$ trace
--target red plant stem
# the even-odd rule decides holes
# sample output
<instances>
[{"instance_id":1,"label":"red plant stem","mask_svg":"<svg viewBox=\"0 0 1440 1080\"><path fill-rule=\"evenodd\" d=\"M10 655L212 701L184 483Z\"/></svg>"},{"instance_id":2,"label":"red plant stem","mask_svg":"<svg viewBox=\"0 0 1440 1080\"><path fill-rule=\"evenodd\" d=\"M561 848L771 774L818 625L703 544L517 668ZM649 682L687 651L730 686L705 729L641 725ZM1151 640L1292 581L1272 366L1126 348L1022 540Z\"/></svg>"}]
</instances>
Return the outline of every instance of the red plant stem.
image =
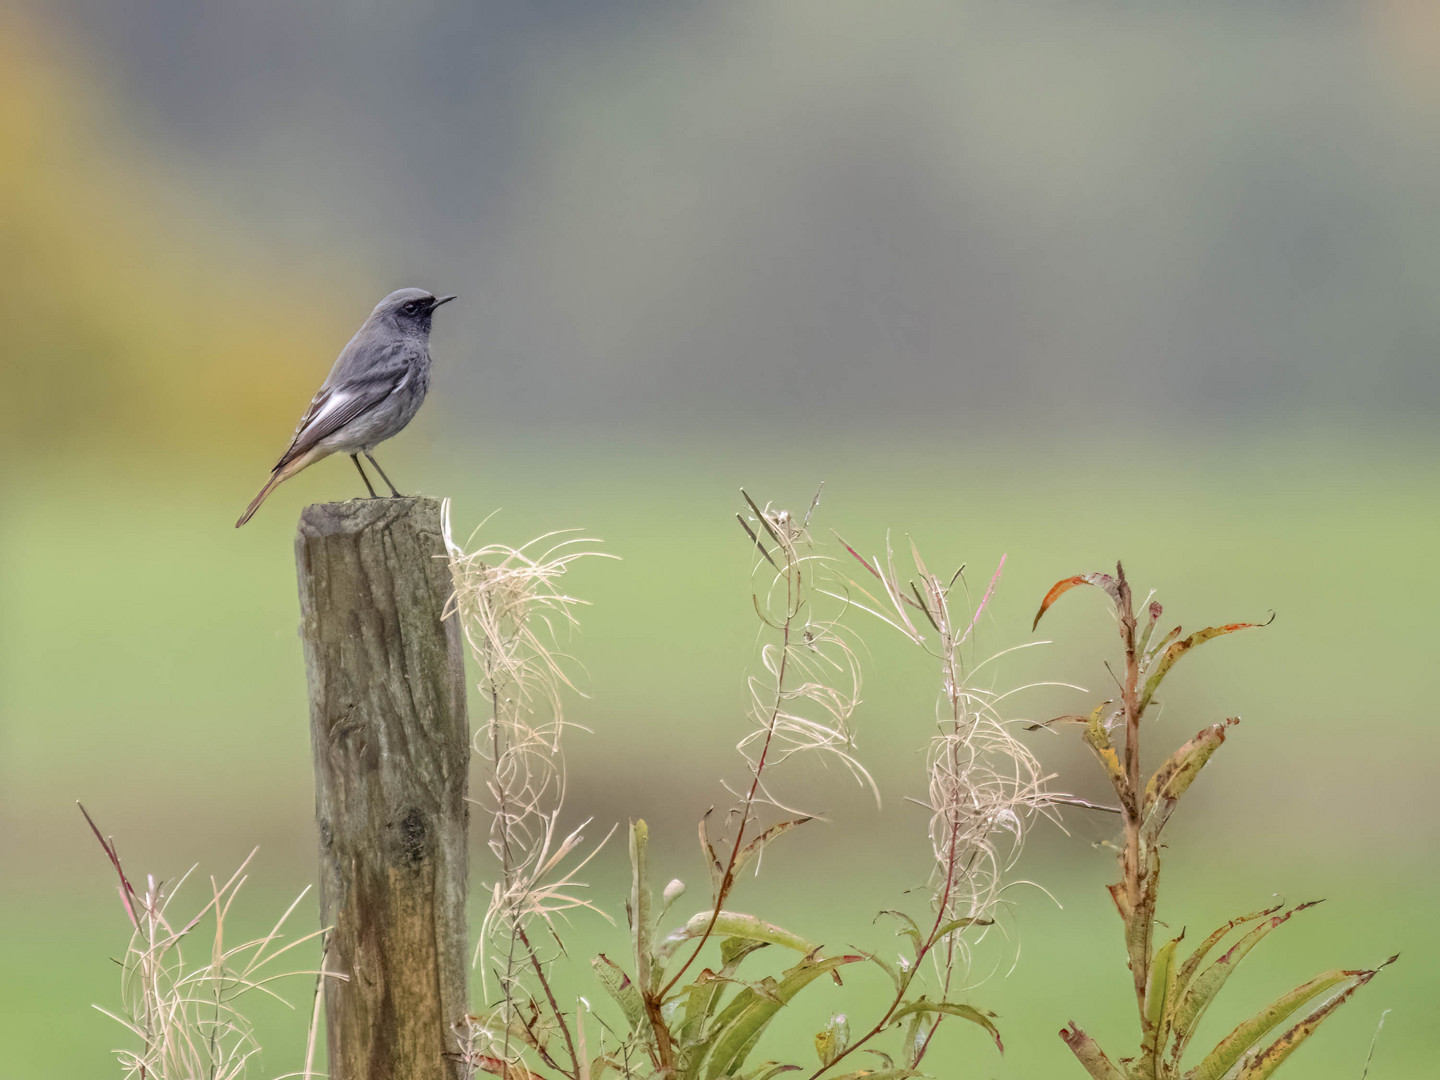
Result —
<instances>
[{"instance_id":1,"label":"red plant stem","mask_svg":"<svg viewBox=\"0 0 1440 1080\"><path fill-rule=\"evenodd\" d=\"M782 705L784 681L789 655L789 644L792 625L797 610L794 601L798 569L793 561L793 554L787 551L790 560L787 564L787 616L782 628L782 646L780 662L776 674L776 690L775 701L767 723L766 735L754 771L752 782L743 804L741 819L727 864L718 889L715 904L706 928L688 959L656 995L657 1000L663 1000L694 962L712 934L725 901L734 883L734 870L765 766Z\"/></svg>"},{"instance_id":2,"label":"red plant stem","mask_svg":"<svg viewBox=\"0 0 1440 1080\"><path fill-rule=\"evenodd\" d=\"M580 1068L580 1060L569 1027L559 1006L543 966L529 940L523 927L517 924L516 929L518 936L524 947L535 972L538 980L545 993L552 1012L558 1021L573 1068L568 1072L560 1068L541 1047L540 1053L549 1064L567 1076L578 1079Z\"/></svg>"},{"instance_id":3,"label":"red plant stem","mask_svg":"<svg viewBox=\"0 0 1440 1080\"><path fill-rule=\"evenodd\" d=\"M956 864L955 845L958 839L959 821L952 821L946 880L937 909L937 914L929 935L917 950L913 965L903 973L893 1001L879 1021L862 1037L836 1056L832 1061L813 1072L807 1080L816 1080L852 1053L873 1039L888 1027L894 1014L902 1006L906 994L917 973L935 944L940 930L944 923L949 899L953 891L957 869ZM921 1057L934 1033L933 1027L920 1052Z\"/></svg>"}]
</instances>

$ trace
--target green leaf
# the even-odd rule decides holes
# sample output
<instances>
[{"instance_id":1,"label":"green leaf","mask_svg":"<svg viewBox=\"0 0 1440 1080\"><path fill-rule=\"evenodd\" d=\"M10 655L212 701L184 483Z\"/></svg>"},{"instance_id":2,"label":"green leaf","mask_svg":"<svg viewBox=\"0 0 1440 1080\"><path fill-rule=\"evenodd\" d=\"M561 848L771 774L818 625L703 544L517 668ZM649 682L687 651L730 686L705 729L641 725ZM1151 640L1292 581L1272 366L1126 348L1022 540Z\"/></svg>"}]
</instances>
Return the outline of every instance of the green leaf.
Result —
<instances>
[{"instance_id":1,"label":"green leaf","mask_svg":"<svg viewBox=\"0 0 1440 1080\"><path fill-rule=\"evenodd\" d=\"M928 1042L929 1029L925 1026L926 1016L923 1012L917 1012L911 1015L904 1041L904 1050L911 1067L918 1067L922 1056Z\"/></svg>"},{"instance_id":2,"label":"green leaf","mask_svg":"<svg viewBox=\"0 0 1440 1080\"><path fill-rule=\"evenodd\" d=\"M1375 969L1360 974L1353 984L1330 997L1263 1051L1242 1066L1235 1080L1267 1080L1285 1059L1315 1031L1321 1023L1343 1004L1361 987L1367 984L1380 970L1398 959L1398 954L1391 957Z\"/></svg>"},{"instance_id":3,"label":"green leaf","mask_svg":"<svg viewBox=\"0 0 1440 1080\"><path fill-rule=\"evenodd\" d=\"M766 946L767 942L753 939L737 937L724 937L720 943L720 948L723 971L727 976L733 976L741 961L751 953Z\"/></svg>"},{"instance_id":4,"label":"green leaf","mask_svg":"<svg viewBox=\"0 0 1440 1080\"><path fill-rule=\"evenodd\" d=\"M1240 1058L1245 1052L1297 1010L1321 994L1344 982L1366 973L1362 971L1348 971L1336 969L1322 974L1279 997L1259 1013L1240 1024L1215 1047L1187 1077L1191 1080L1219 1080Z\"/></svg>"},{"instance_id":5,"label":"green leaf","mask_svg":"<svg viewBox=\"0 0 1440 1080\"><path fill-rule=\"evenodd\" d=\"M1258 911L1234 918L1216 930L1200 944L1180 968L1177 984L1179 990L1184 991L1210 951L1234 929L1239 926L1272 915L1283 907L1283 902Z\"/></svg>"},{"instance_id":6,"label":"green leaf","mask_svg":"<svg viewBox=\"0 0 1440 1080\"><path fill-rule=\"evenodd\" d=\"M850 1030L848 1020L845 1014L834 1014L825 1028L816 1034L814 1039L817 1056L822 1066L828 1066L848 1048L850 1039Z\"/></svg>"},{"instance_id":7,"label":"green leaf","mask_svg":"<svg viewBox=\"0 0 1440 1080\"><path fill-rule=\"evenodd\" d=\"M1175 961L1176 950L1184 934L1180 934L1157 949L1150 963L1144 1003L1144 1020L1141 1053L1138 1060L1130 1067L1135 1080L1149 1080L1162 1075L1160 1068L1160 1056L1166 1042L1170 1015L1176 995L1176 980L1178 973Z\"/></svg>"},{"instance_id":8,"label":"green leaf","mask_svg":"<svg viewBox=\"0 0 1440 1080\"><path fill-rule=\"evenodd\" d=\"M1201 730L1196 736L1176 750L1151 778L1147 786L1144 805L1145 811L1142 833L1148 843L1153 845L1181 797L1193 782L1218 747L1225 741L1227 728L1239 721L1231 718Z\"/></svg>"},{"instance_id":9,"label":"green leaf","mask_svg":"<svg viewBox=\"0 0 1440 1080\"><path fill-rule=\"evenodd\" d=\"M1126 1080L1126 1076L1114 1065L1095 1041L1072 1022L1068 1027L1061 1029L1060 1035L1092 1078L1092 1080Z\"/></svg>"},{"instance_id":10,"label":"green leaf","mask_svg":"<svg viewBox=\"0 0 1440 1080\"><path fill-rule=\"evenodd\" d=\"M1135 652L1143 657L1146 653L1156 625L1163 612L1162 604L1152 600L1148 605L1148 619L1144 628L1140 635L1135 648ZM1178 626L1172 633L1178 634L1180 629Z\"/></svg>"},{"instance_id":11,"label":"green leaf","mask_svg":"<svg viewBox=\"0 0 1440 1080\"><path fill-rule=\"evenodd\" d=\"M1145 1003L1147 1021L1156 1032L1160 1032L1167 1014L1167 1004L1173 1004L1170 999L1175 987L1175 978L1177 974L1174 963L1176 949L1184 935L1182 934L1168 941L1157 950L1150 966ZM1162 1040L1155 1045L1164 1045Z\"/></svg>"},{"instance_id":12,"label":"green leaf","mask_svg":"<svg viewBox=\"0 0 1440 1080\"><path fill-rule=\"evenodd\" d=\"M601 984L619 1006L632 1028L641 1025L645 1018L645 1007L639 991L627 974L603 953L592 959L592 968Z\"/></svg>"},{"instance_id":13,"label":"green leaf","mask_svg":"<svg viewBox=\"0 0 1440 1080\"><path fill-rule=\"evenodd\" d=\"M701 1041L704 1027L718 1003L724 987L730 981L706 967L693 980L678 993L685 998L684 1010L679 1023L673 1032L676 1041L683 1047L695 1045Z\"/></svg>"},{"instance_id":14,"label":"green leaf","mask_svg":"<svg viewBox=\"0 0 1440 1080\"><path fill-rule=\"evenodd\" d=\"M1196 975L1181 997L1175 1010L1173 1027L1177 1034L1177 1050L1174 1055L1177 1060L1206 1010L1240 961L1267 935L1294 915L1315 905L1319 900L1298 905L1289 911L1265 919L1243 937L1225 953Z\"/></svg>"},{"instance_id":15,"label":"green leaf","mask_svg":"<svg viewBox=\"0 0 1440 1080\"><path fill-rule=\"evenodd\" d=\"M676 1039L684 1046L694 1046L703 1041L705 1028L720 1000L725 987L733 983L739 966L746 956L766 945L762 942L727 937L721 943L722 970L718 973L706 968L681 993L685 996L685 1007Z\"/></svg>"},{"instance_id":16,"label":"green leaf","mask_svg":"<svg viewBox=\"0 0 1440 1080\"><path fill-rule=\"evenodd\" d=\"M814 980L847 964L862 961L864 956L847 955L818 960L807 958L785 972L779 980L769 979L743 989L716 1019L716 1030L708 1040L708 1047L683 1074L688 1079L715 1080L740 1068L767 1026L779 1010Z\"/></svg>"},{"instance_id":17,"label":"green leaf","mask_svg":"<svg viewBox=\"0 0 1440 1080\"><path fill-rule=\"evenodd\" d=\"M682 927L670 933L655 949L655 957L662 962L668 960L683 943L703 936L714 918L712 935L743 939L785 946L805 955L815 952L817 946L784 929L762 921L754 916L737 912L721 911L718 916L711 910L697 913Z\"/></svg>"},{"instance_id":18,"label":"green leaf","mask_svg":"<svg viewBox=\"0 0 1440 1080\"><path fill-rule=\"evenodd\" d=\"M744 847L738 854L732 872L733 876L738 877L742 869L748 862L759 854L768 843L789 831L812 820L812 817L805 816L792 820L781 822L768 828Z\"/></svg>"},{"instance_id":19,"label":"green leaf","mask_svg":"<svg viewBox=\"0 0 1440 1080\"><path fill-rule=\"evenodd\" d=\"M652 898L648 867L648 827L642 819L631 819L630 856L632 864L631 918L637 977L643 987L652 991L657 988L660 972L653 955Z\"/></svg>"},{"instance_id":20,"label":"green leaf","mask_svg":"<svg viewBox=\"0 0 1440 1080\"><path fill-rule=\"evenodd\" d=\"M783 1073L805 1071L799 1066L789 1064L773 1062L767 1062L754 1072L749 1075L745 1080L769 1080Z\"/></svg>"},{"instance_id":21,"label":"green leaf","mask_svg":"<svg viewBox=\"0 0 1440 1080\"><path fill-rule=\"evenodd\" d=\"M876 954L865 952L864 957L884 971L894 984L898 990L902 989L902 980L900 974L893 965Z\"/></svg>"},{"instance_id":22,"label":"green leaf","mask_svg":"<svg viewBox=\"0 0 1440 1080\"><path fill-rule=\"evenodd\" d=\"M1199 1018L1192 1018L1188 1025L1183 1025L1178 1014L1186 992L1201 965L1212 950L1236 927L1273 915L1284 906L1281 902L1265 909L1234 918L1214 931L1197 947L1180 967L1176 981L1176 998L1171 1006L1169 1019L1173 1041L1170 1056L1172 1065L1178 1067L1178 1063L1194 1033L1194 1027Z\"/></svg>"},{"instance_id":23,"label":"green leaf","mask_svg":"<svg viewBox=\"0 0 1440 1080\"><path fill-rule=\"evenodd\" d=\"M986 918L966 917L948 921L936 929L934 936L934 941L938 942L950 934L974 925L988 926L993 924L993 920Z\"/></svg>"},{"instance_id":24,"label":"green leaf","mask_svg":"<svg viewBox=\"0 0 1440 1080\"><path fill-rule=\"evenodd\" d=\"M1089 585L1102 588L1116 605L1120 603L1118 581L1112 576L1104 573L1092 572L1071 577L1057 582L1046 594L1032 624L1032 631L1038 627L1038 623L1053 603L1062 595L1078 585Z\"/></svg>"},{"instance_id":25,"label":"green leaf","mask_svg":"<svg viewBox=\"0 0 1440 1080\"><path fill-rule=\"evenodd\" d=\"M896 936L903 935L910 938L918 955L923 943L923 937L918 926L912 918L903 912L896 910L886 909L879 912L879 915L887 915L894 918L901 924Z\"/></svg>"},{"instance_id":26,"label":"green leaf","mask_svg":"<svg viewBox=\"0 0 1440 1080\"><path fill-rule=\"evenodd\" d=\"M989 1032L999 1051L1003 1054L1004 1048L1000 1034L989 1014L971 1006L948 1002L933 1002L922 998L901 1007L891 1019L896 1023L906 1016L917 1012L931 1014L954 1016L967 1020L984 1028Z\"/></svg>"},{"instance_id":27,"label":"green leaf","mask_svg":"<svg viewBox=\"0 0 1440 1080\"><path fill-rule=\"evenodd\" d=\"M708 834L708 820L713 808L703 815L698 824L699 839L712 885L712 893L717 895L724 876L724 865L718 856Z\"/></svg>"},{"instance_id":28,"label":"green leaf","mask_svg":"<svg viewBox=\"0 0 1440 1080\"><path fill-rule=\"evenodd\" d=\"M911 1069L898 1067L875 1070L862 1069L850 1072L832 1078L832 1080L910 1080L910 1078L921 1077L923 1073Z\"/></svg>"},{"instance_id":29,"label":"green leaf","mask_svg":"<svg viewBox=\"0 0 1440 1080\"><path fill-rule=\"evenodd\" d=\"M1154 670L1146 681L1139 704L1139 711L1143 714L1164 678L1179 659L1194 648L1215 638L1245 629L1269 625L1268 620L1266 624L1244 622L1204 628L1169 646L1161 656Z\"/></svg>"},{"instance_id":30,"label":"green leaf","mask_svg":"<svg viewBox=\"0 0 1440 1080\"><path fill-rule=\"evenodd\" d=\"M1152 644L1144 656L1143 662L1147 668L1152 661L1155 655L1165 648L1182 633L1182 627L1177 625L1164 635L1162 639Z\"/></svg>"}]
</instances>

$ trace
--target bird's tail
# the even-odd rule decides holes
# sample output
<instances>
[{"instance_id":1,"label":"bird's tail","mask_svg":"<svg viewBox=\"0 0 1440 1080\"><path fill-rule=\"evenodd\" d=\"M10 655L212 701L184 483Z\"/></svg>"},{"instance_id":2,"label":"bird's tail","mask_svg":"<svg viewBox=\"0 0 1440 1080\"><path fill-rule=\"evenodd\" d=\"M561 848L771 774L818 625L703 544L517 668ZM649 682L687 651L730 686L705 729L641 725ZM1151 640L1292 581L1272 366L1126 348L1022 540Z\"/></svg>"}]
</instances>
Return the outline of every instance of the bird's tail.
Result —
<instances>
[{"instance_id":1,"label":"bird's tail","mask_svg":"<svg viewBox=\"0 0 1440 1080\"><path fill-rule=\"evenodd\" d=\"M271 492L285 477L278 469L270 478L251 502L236 523L236 528L243 526L250 520Z\"/></svg>"},{"instance_id":2,"label":"bird's tail","mask_svg":"<svg viewBox=\"0 0 1440 1080\"><path fill-rule=\"evenodd\" d=\"M313 449L293 459L282 462L276 467L271 476L237 521L236 528L241 527L249 521L272 491L282 482L297 473L316 460L327 455Z\"/></svg>"}]
</instances>

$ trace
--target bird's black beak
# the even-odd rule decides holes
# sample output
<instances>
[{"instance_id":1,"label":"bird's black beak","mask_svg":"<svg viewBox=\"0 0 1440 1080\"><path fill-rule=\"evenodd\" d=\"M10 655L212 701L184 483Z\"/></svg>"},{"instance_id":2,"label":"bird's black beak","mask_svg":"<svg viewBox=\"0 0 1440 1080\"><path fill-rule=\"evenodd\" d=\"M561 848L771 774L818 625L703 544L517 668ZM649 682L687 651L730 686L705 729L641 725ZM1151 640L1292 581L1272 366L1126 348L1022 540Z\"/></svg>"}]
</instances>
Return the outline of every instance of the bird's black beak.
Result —
<instances>
[{"instance_id":1,"label":"bird's black beak","mask_svg":"<svg viewBox=\"0 0 1440 1080\"><path fill-rule=\"evenodd\" d=\"M448 296L439 297L433 300L430 310L433 312L435 309L444 304L457 299L457 295L446 295Z\"/></svg>"}]
</instances>

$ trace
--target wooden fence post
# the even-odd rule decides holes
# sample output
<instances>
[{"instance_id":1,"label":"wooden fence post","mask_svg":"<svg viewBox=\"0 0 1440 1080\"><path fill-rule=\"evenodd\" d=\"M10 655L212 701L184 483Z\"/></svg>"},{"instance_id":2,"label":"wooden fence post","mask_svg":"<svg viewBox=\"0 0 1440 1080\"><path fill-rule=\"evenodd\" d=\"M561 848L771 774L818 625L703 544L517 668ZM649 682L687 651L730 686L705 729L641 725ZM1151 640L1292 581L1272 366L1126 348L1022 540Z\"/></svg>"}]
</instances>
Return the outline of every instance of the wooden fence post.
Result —
<instances>
[{"instance_id":1,"label":"wooden fence post","mask_svg":"<svg viewBox=\"0 0 1440 1080\"><path fill-rule=\"evenodd\" d=\"M331 926L325 968L349 979L326 979L325 1006L330 1080L459 1080L468 1074L457 1059L456 1028L469 1009L466 918L469 737L462 642L457 617L443 615L452 590L437 501L421 497L309 505L302 514L296 544L315 771L322 925Z\"/></svg>"}]
</instances>

